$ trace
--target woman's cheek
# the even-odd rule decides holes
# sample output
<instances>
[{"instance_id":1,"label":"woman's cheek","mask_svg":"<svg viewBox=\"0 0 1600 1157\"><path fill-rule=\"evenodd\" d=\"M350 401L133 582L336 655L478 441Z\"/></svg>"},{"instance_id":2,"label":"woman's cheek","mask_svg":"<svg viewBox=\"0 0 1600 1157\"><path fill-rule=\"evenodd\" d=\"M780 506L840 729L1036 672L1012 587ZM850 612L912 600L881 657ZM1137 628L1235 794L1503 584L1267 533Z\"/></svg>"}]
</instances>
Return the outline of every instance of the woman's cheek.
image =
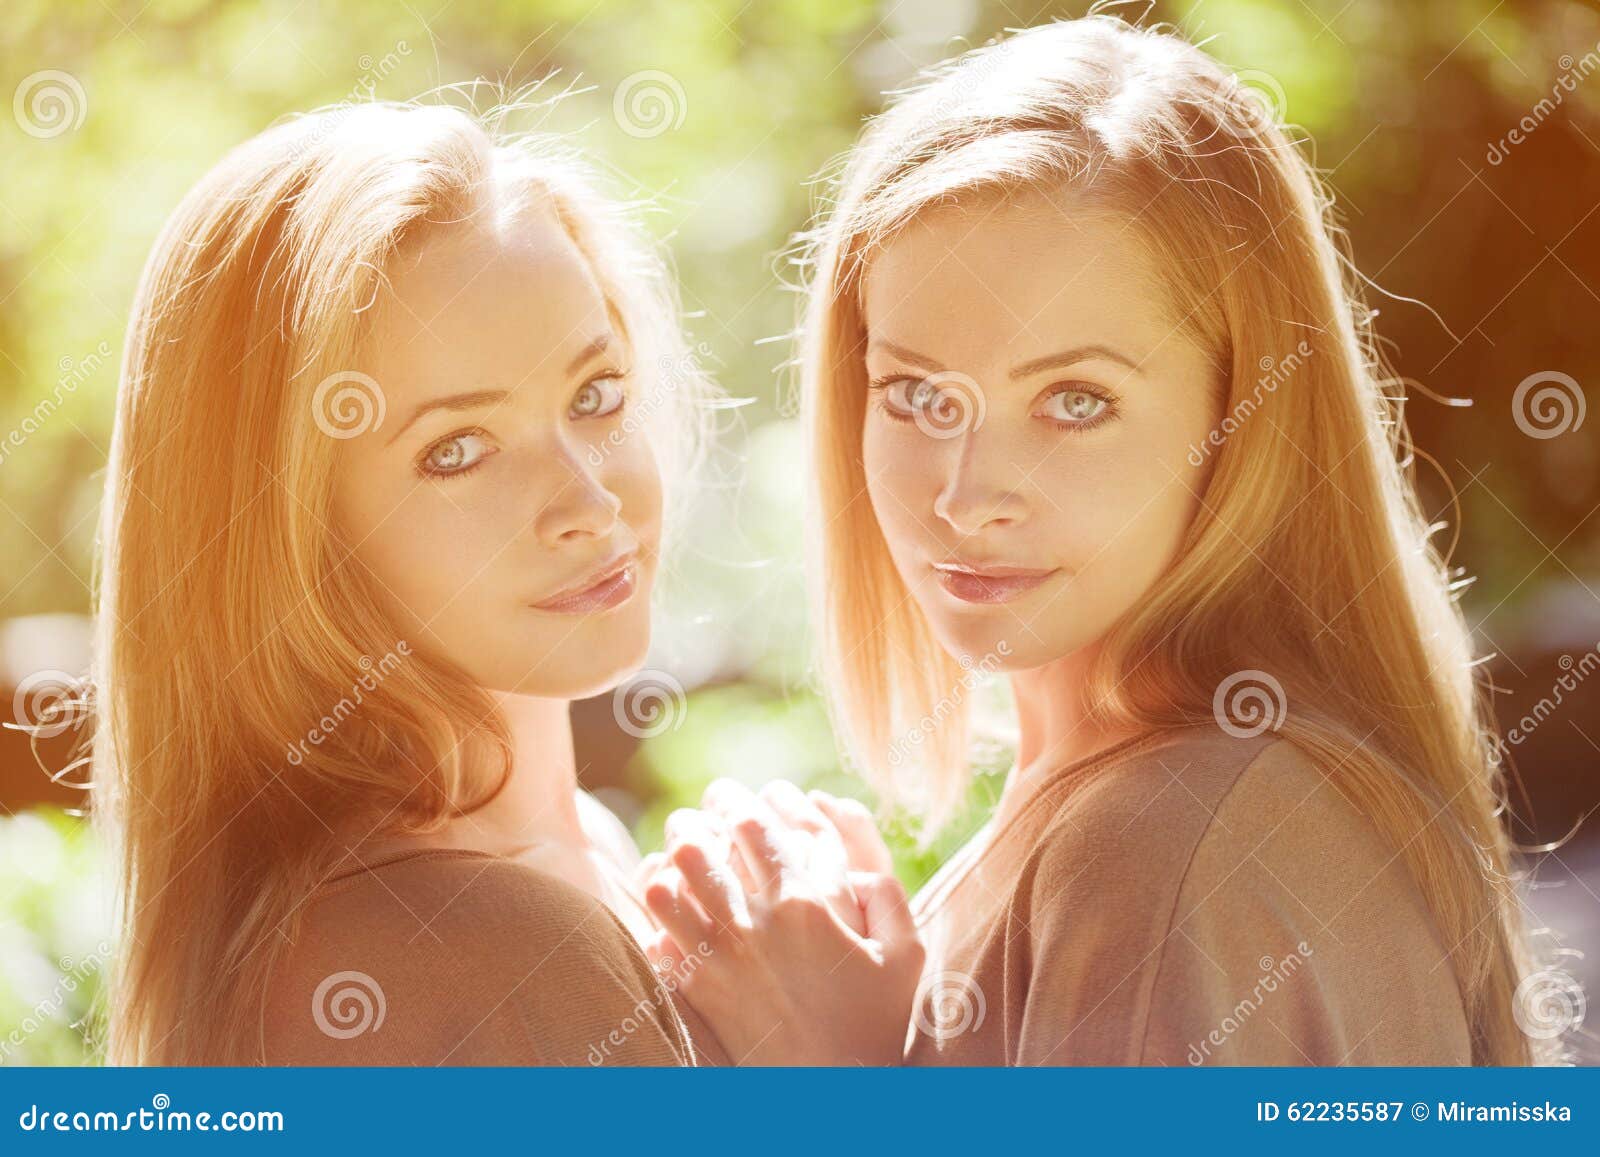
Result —
<instances>
[{"instance_id":1,"label":"woman's cheek","mask_svg":"<svg viewBox=\"0 0 1600 1157\"><path fill-rule=\"evenodd\" d=\"M659 524L664 499L662 479L657 458L647 432L635 431L621 437L591 444L590 461L601 455L596 475L601 485L622 502L620 517L641 537L649 537L648 545L655 547L655 530Z\"/></svg>"}]
</instances>

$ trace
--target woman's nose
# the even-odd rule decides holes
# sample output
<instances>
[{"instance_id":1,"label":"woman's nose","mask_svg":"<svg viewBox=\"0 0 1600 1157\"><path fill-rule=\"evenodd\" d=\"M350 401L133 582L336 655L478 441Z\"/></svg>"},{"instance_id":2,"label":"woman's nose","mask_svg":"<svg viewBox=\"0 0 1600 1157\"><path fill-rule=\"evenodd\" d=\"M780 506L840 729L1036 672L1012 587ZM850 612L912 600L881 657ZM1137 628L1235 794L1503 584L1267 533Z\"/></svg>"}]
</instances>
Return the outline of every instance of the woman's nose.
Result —
<instances>
[{"instance_id":1,"label":"woman's nose","mask_svg":"<svg viewBox=\"0 0 1600 1157\"><path fill-rule=\"evenodd\" d=\"M934 514L961 535L970 535L986 529L1015 525L1026 518L1027 503L1019 492L1018 467L992 439L983 439L977 430L968 430L959 439L949 459L950 465L934 503Z\"/></svg>"},{"instance_id":2,"label":"woman's nose","mask_svg":"<svg viewBox=\"0 0 1600 1157\"><path fill-rule=\"evenodd\" d=\"M553 465L561 473L553 488L543 490L546 496L535 516L535 530L542 544L553 546L584 538L603 538L610 534L617 521L623 504L619 496L606 487L596 471L579 456L562 449Z\"/></svg>"}]
</instances>

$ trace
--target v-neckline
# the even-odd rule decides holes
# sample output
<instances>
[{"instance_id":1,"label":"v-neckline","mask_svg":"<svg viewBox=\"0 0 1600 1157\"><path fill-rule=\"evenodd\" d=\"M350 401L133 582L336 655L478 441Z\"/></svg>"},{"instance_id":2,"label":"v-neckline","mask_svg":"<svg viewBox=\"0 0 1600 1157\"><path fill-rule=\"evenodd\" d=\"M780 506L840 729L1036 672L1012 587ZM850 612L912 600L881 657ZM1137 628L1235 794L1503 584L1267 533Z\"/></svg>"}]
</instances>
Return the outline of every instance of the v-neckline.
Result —
<instances>
[{"instance_id":1,"label":"v-neckline","mask_svg":"<svg viewBox=\"0 0 1600 1157\"><path fill-rule=\"evenodd\" d=\"M997 825L993 816L948 859L913 899L912 910L914 920L920 928L939 910L958 886L971 875L977 865L1011 833L1039 804L1047 787L1068 774L1087 770L1112 758L1130 753L1171 734L1175 728L1159 728L1132 736L1045 773L1032 786L1027 797L1013 814Z\"/></svg>"}]
</instances>

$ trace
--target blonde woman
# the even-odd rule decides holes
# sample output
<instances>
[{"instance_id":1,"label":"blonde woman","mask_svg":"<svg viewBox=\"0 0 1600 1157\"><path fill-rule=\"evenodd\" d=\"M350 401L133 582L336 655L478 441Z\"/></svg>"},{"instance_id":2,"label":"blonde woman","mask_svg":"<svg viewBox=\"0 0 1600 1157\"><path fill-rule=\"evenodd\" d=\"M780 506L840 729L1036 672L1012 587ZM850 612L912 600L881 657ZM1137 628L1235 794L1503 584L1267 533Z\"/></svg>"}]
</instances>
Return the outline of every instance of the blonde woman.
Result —
<instances>
[{"instance_id":1,"label":"blonde woman","mask_svg":"<svg viewBox=\"0 0 1600 1157\"><path fill-rule=\"evenodd\" d=\"M811 440L822 665L851 754L889 800L911 803L937 828L965 791L969 669L1004 671L1019 707L1020 743L994 818L915 899L926 959L917 984L893 967L842 973L804 963L853 958L869 934L834 863L882 870L888 857L861 811L779 786L756 798L723 784L706 799L712 818L684 817L646 895L670 942L705 939L716 949L684 989L729 1049L777 1060L930 1064L1525 1064L1531 1053L1513 1009L1524 955L1495 769L1467 631L1409 479L1399 401L1383 373L1324 189L1286 132L1210 57L1175 36L1102 16L1030 29L944 65L878 117L849 156L814 242L802 386Z\"/></svg>"},{"instance_id":2,"label":"blonde woman","mask_svg":"<svg viewBox=\"0 0 1600 1157\"><path fill-rule=\"evenodd\" d=\"M474 117L449 107L371 105L317 113L271 129L231 153L185 198L156 244L137 294L121 384L102 532L95 745L99 816L120 847L122 963L109 999L108 1058L115 1063L692 1064L688 1035L632 937L648 920L628 888L634 849L614 817L577 788L568 701L612 688L643 661L661 533L664 473L672 477L699 380L680 337L662 266L559 141L499 138Z\"/></svg>"}]
</instances>

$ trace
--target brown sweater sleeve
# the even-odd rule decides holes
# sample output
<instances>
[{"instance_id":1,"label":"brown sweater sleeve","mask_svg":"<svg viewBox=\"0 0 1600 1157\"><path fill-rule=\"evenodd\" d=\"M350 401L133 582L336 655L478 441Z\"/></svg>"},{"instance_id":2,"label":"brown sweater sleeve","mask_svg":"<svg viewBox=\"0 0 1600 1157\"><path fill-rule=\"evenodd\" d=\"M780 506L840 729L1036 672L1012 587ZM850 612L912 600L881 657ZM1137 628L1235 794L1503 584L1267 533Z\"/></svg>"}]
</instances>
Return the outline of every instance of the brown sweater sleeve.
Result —
<instances>
[{"instance_id":1,"label":"brown sweater sleeve","mask_svg":"<svg viewBox=\"0 0 1600 1157\"><path fill-rule=\"evenodd\" d=\"M679 1013L626 929L603 904L563 881L505 859L442 853L408 858L339 882L314 900L267 996L263 1028L265 1063L303 1065L693 1065L694 1049Z\"/></svg>"},{"instance_id":2,"label":"brown sweater sleeve","mask_svg":"<svg viewBox=\"0 0 1600 1157\"><path fill-rule=\"evenodd\" d=\"M1013 928L1028 944L1025 1001L1013 1011L1019 1022L1016 1064L1295 1065L1464 1063L1469 1054L1464 1016L1450 969L1425 906L1402 861L1297 747L1282 741L1269 745L1240 772L1174 764L1159 776L1165 789L1122 795L1123 778L1050 831L1026 870Z\"/></svg>"}]
</instances>

